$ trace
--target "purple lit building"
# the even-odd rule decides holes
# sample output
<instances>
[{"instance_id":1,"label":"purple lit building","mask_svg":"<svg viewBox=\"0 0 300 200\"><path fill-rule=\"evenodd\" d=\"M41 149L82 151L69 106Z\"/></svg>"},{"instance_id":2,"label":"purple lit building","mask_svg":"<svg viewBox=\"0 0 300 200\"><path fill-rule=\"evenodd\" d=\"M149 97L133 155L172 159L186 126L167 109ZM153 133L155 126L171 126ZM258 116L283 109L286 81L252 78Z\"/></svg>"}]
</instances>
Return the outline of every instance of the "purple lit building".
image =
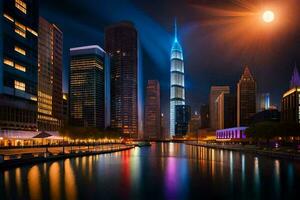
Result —
<instances>
[{"instance_id":1,"label":"purple lit building","mask_svg":"<svg viewBox=\"0 0 300 200\"><path fill-rule=\"evenodd\" d=\"M244 139L246 138L245 131L248 128L246 127L236 127L232 128L217 130L216 133L216 138L217 140L224 139Z\"/></svg>"}]
</instances>

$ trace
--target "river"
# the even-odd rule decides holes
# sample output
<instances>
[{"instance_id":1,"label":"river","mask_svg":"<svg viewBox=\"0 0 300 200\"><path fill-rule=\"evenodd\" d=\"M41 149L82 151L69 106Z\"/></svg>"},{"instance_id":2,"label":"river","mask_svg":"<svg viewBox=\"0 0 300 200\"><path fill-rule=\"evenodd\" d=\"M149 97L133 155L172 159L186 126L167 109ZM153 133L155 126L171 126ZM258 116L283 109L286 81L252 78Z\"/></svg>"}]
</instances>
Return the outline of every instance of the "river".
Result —
<instances>
[{"instance_id":1,"label":"river","mask_svg":"<svg viewBox=\"0 0 300 200\"><path fill-rule=\"evenodd\" d=\"M29 199L33 200L48 199L58 200L95 199L149 199L153 200L160 199L258 199L298 199L300 192L300 162L295 161L275 159L266 157L258 157L254 155L238 152L205 148L173 143L153 143L151 147L136 148L126 151L109 154L81 157L52 162L26 166L0 171L0 199Z\"/></svg>"}]
</instances>

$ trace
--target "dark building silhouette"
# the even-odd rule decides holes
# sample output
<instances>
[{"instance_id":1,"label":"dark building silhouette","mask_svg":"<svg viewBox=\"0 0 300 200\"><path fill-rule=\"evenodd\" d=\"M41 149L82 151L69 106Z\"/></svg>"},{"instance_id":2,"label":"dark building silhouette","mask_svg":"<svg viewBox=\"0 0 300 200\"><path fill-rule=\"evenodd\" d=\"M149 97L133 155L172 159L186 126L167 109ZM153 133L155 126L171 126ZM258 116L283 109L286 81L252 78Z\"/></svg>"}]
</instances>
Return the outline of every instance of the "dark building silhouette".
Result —
<instances>
[{"instance_id":1,"label":"dark building silhouette","mask_svg":"<svg viewBox=\"0 0 300 200\"><path fill-rule=\"evenodd\" d=\"M39 22L39 28L38 51L38 90L38 116L37 121L39 130L48 131L57 131L61 127L63 118L63 114L62 81L62 69L63 65L62 60L63 38L63 34L59 28L55 25L40 17Z\"/></svg>"},{"instance_id":2,"label":"dark building silhouette","mask_svg":"<svg viewBox=\"0 0 300 200\"><path fill-rule=\"evenodd\" d=\"M188 135L192 137L198 134L199 130L201 127L201 117L199 113L198 112L194 112L191 116L191 119L189 123L189 128Z\"/></svg>"},{"instance_id":3,"label":"dark building silhouette","mask_svg":"<svg viewBox=\"0 0 300 200\"><path fill-rule=\"evenodd\" d=\"M182 137L186 135L188 131L189 121L190 123L191 117L191 107L188 105L176 105L175 108L175 136L178 137Z\"/></svg>"},{"instance_id":4,"label":"dark building silhouette","mask_svg":"<svg viewBox=\"0 0 300 200\"><path fill-rule=\"evenodd\" d=\"M251 123L255 124L256 123L270 121L274 122L278 122L280 121L280 117L281 113L276 109L268 109L270 110L265 110L257 113L251 117Z\"/></svg>"},{"instance_id":5,"label":"dark building silhouette","mask_svg":"<svg viewBox=\"0 0 300 200\"><path fill-rule=\"evenodd\" d=\"M222 129L235 127L236 125L236 96L228 93L224 93L224 91L217 99L217 111L218 115L217 119L218 129Z\"/></svg>"},{"instance_id":6,"label":"dark building silhouette","mask_svg":"<svg viewBox=\"0 0 300 200\"><path fill-rule=\"evenodd\" d=\"M34 0L20 0L16 1L12 0L2 0L0 3L0 11L1 15L0 24L0 59L2 63L0 66L0 126L2 130L20 130L37 131L37 126L36 120L37 116L37 100L38 62L38 37L39 15L39 8L38 1Z\"/></svg>"},{"instance_id":7,"label":"dark building silhouette","mask_svg":"<svg viewBox=\"0 0 300 200\"><path fill-rule=\"evenodd\" d=\"M300 78L299 73L296 66L295 66L290 84L290 89L283 94L281 106L281 121L285 122L296 123L300 123Z\"/></svg>"},{"instance_id":8,"label":"dark building silhouette","mask_svg":"<svg viewBox=\"0 0 300 200\"><path fill-rule=\"evenodd\" d=\"M209 109L209 105L207 104L203 104L205 105L201 105L200 111L201 123L201 129L209 128L210 124L209 111L210 111Z\"/></svg>"},{"instance_id":9,"label":"dark building silhouette","mask_svg":"<svg viewBox=\"0 0 300 200\"><path fill-rule=\"evenodd\" d=\"M70 124L74 126L89 127L105 128L105 53L103 49L96 45L88 46L73 48L70 49L70 53L71 57L70 62L69 95L69 116Z\"/></svg>"},{"instance_id":10,"label":"dark building silhouette","mask_svg":"<svg viewBox=\"0 0 300 200\"><path fill-rule=\"evenodd\" d=\"M256 83L248 67L249 66L246 66L240 80L239 81L237 85L237 126L245 126L249 125L250 121L250 119L256 112L256 87L257 89Z\"/></svg>"},{"instance_id":11,"label":"dark building silhouette","mask_svg":"<svg viewBox=\"0 0 300 200\"><path fill-rule=\"evenodd\" d=\"M111 68L110 72L111 72L110 92L111 96L111 127L119 129L128 137L137 137L139 132L142 134L142 130L143 124L142 120L143 116L142 109L142 88L141 71L139 59L139 51L138 32L132 23L128 22L123 22L109 27L105 31L105 49L110 56Z\"/></svg>"},{"instance_id":12,"label":"dark building silhouette","mask_svg":"<svg viewBox=\"0 0 300 200\"><path fill-rule=\"evenodd\" d=\"M160 86L158 81L156 80L148 80L148 82L146 92L145 107L144 134L144 138L147 139L160 139L162 138L161 131L161 123L160 102Z\"/></svg>"}]
</instances>

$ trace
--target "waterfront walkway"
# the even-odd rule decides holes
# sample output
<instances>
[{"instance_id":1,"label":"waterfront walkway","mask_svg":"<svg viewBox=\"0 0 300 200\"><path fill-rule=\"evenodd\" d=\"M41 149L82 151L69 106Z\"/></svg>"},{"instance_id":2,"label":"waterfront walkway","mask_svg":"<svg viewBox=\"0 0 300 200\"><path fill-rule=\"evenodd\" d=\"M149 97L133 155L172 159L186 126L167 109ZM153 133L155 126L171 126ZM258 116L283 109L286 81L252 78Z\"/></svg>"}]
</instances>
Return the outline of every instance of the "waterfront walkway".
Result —
<instances>
[{"instance_id":1,"label":"waterfront walkway","mask_svg":"<svg viewBox=\"0 0 300 200\"><path fill-rule=\"evenodd\" d=\"M275 158L280 158L296 160L300 161L300 153L299 151L285 148L271 148L260 147L255 145L251 145L231 144L210 144L202 142L201 143L193 142L186 142L187 145L199 146L203 147L212 148L218 149L235 151L239 151L247 153L250 153L262 156L267 156Z\"/></svg>"},{"instance_id":2,"label":"waterfront walkway","mask_svg":"<svg viewBox=\"0 0 300 200\"><path fill-rule=\"evenodd\" d=\"M109 153L126 150L130 149L134 147L133 145L115 144L106 144L108 145L88 146L78 146L56 147L42 147L30 148L8 149L0 149L0 168L6 168L13 167L25 164L30 164L40 162L44 162L62 159L74 157L78 157L83 156L100 154Z\"/></svg>"}]
</instances>

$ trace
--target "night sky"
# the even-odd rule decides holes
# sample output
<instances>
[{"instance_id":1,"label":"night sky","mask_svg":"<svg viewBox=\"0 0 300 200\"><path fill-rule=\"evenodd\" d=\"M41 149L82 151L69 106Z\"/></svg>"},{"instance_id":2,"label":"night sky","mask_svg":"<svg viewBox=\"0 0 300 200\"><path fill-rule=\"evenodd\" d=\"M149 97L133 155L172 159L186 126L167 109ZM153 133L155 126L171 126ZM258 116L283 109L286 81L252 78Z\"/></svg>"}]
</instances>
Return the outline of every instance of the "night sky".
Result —
<instances>
[{"instance_id":1,"label":"night sky","mask_svg":"<svg viewBox=\"0 0 300 200\"><path fill-rule=\"evenodd\" d=\"M40 0L40 14L49 21L58 25L64 33L64 92L68 87L68 62L69 48L77 46L97 44L103 47L104 41L104 30L106 26L124 20L129 20L134 22L139 34L143 55L144 85L148 79L159 79L161 86L163 112L168 112L169 100L169 75L170 68L169 55L173 39L173 29L174 19L178 18L179 40L183 48L185 64L186 96L187 104L191 105L193 110L199 110L201 104L208 102L209 89L211 85L230 85L232 93L236 91L236 84L239 79L245 65L248 64L254 75L258 85L258 92L271 92L271 103L279 106L282 93L289 87L289 82L295 62L300 65L300 45L299 0L271 0L267 1L257 0L161 0ZM274 22L270 24L263 23L259 14L265 9L272 9L275 13L276 17Z\"/></svg>"}]
</instances>

